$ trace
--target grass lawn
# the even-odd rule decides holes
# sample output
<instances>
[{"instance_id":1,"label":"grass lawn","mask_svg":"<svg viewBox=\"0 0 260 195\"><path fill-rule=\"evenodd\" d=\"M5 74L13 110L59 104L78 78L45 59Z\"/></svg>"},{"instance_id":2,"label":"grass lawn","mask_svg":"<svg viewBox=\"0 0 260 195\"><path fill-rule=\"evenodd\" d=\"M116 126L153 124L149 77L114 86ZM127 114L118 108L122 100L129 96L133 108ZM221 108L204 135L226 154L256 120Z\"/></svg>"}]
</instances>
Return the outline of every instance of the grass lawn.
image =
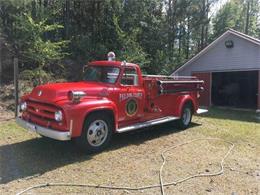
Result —
<instances>
[{"instance_id":1,"label":"grass lawn","mask_svg":"<svg viewBox=\"0 0 260 195\"><path fill-rule=\"evenodd\" d=\"M225 161L225 170L223 175L215 177L196 178L175 186L165 187L166 194L230 194L234 191L238 194L260 194L260 123L255 118L255 112L235 111L212 108L209 113L203 116L194 116L192 126L184 131L180 131L171 123L166 124L143 130L114 136L110 147L102 153L93 155L86 155L78 150L72 142L61 142L43 138L18 127L14 121L0 122L0 194L10 194L16 193L32 185L49 182L63 182L82 183L103 184L121 186L125 185L135 187L152 184L159 184L158 171L162 162L160 155L165 148L191 140L201 138L220 138L235 143L235 148ZM219 162L228 149L228 145L218 141L201 141L192 144L177 148L168 153L167 160L163 174L164 181L168 182L186 177L197 173L212 172L219 170ZM31 191L35 193L54 193L112 194L110 190L70 187L50 187ZM112 191L113 194L160 194L160 188L141 191Z\"/></svg>"},{"instance_id":2,"label":"grass lawn","mask_svg":"<svg viewBox=\"0 0 260 195\"><path fill-rule=\"evenodd\" d=\"M258 145L260 144L260 121L256 119L256 113L252 111L243 111L227 110L218 108L210 109L210 112L202 118L195 118L195 121L199 121L202 125L203 123L203 128L199 128L199 132L200 132L204 135L226 139L230 141L245 141L254 143Z\"/></svg>"}]
</instances>

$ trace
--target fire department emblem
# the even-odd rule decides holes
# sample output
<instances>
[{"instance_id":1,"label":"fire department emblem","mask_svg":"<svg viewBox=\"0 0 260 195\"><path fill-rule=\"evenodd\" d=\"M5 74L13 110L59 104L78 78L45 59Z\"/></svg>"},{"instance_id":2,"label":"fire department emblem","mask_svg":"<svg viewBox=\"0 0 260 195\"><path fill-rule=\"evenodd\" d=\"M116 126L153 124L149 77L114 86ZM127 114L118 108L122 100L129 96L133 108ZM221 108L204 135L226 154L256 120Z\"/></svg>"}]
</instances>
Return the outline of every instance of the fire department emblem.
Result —
<instances>
[{"instance_id":1,"label":"fire department emblem","mask_svg":"<svg viewBox=\"0 0 260 195\"><path fill-rule=\"evenodd\" d=\"M136 100L132 99L128 101L126 105L126 113L130 116L131 116L135 115L137 111L137 106L138 108Z\"/></svg>"},{"instance_id":2,"label":"fire department emblem","mask_svg":"<svg viewBox=\"0 0 260 195\"><path fill-rule=\"evenodd\" d=\"M38 91L38 96L41 96L42 95L42 91L40 91L42 90Z\"/></svg>"}]
</instances>

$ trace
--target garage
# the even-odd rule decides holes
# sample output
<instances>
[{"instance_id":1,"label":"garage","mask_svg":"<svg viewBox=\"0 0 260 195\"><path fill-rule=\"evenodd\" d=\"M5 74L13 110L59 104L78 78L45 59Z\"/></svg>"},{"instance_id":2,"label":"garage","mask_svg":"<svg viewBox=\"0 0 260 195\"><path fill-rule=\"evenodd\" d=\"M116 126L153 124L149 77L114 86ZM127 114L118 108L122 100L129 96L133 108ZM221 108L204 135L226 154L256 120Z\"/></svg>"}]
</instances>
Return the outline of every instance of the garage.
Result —
<instances>
[{"instance_id":1,"label":"garage","mask_svg":"<svg viewBox=\"0 0 260 195\"><path fill-rule=\"evenodd\" d=\"M201 94L199 102L201 106L207 107L214 106L234 108L255 110L260 112L260 40L237 31L230 29L189 60L184 64L175 70L172 74L174 76L195 76L204 81L204 90Z\"/></svg>"},{"instance_id":2,"label":"garage","mask_svg":"<svg viewBox=\"0 0 260 195\"><path fill-rule=\"evenodd\" d=\"M238 72L220 72L212 73L212 85L211 94L212 99L211 101L212 105L219 106L229 107L242 108L255 109L257 108L258 78L258 71L242 71Z\"/></svg>"}]
</instances>

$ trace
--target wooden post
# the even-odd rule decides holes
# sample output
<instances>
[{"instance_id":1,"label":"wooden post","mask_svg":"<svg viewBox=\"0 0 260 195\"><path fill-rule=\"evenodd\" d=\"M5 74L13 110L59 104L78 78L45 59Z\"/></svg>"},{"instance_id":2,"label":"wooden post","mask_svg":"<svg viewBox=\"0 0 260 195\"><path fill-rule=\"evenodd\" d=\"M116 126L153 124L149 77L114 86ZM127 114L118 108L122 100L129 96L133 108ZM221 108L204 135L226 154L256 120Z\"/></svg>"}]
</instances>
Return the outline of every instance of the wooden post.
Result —
<instances>
[{"instance_id":1,"label":"wooden post","mask_svg":"<svg viewBox=\"0 0 260 195\"><path fill-rule=\"evenodd\" d=\"M18 115L18 95L19 91L18 84L18 58L16 57L15 56L13 61L14 65L14 82L15 92L14 90L15 94L15 117L19 116Z\"/></svg>"},{"instance_id":2,"label":"wooden post","mask_svg":"<svg viewBox=\"0 0 260 195\"><path fill-rule=\"evenodd\" d=\"M3 68L2 67L2 44L1 33L0 36L0 85L1 87L3 83L2 74L3 76L2 72Z\"/></svg>"},{"instance_id":3,"label":"wooden post","mask_svg":"<svg viewBox=\"0 0 260 195\"><path fill-rule=\"evenodd\" d=\"M258 86L257 99L257 111L260 115L260 69L258 72Z\"/></svg>"}]
</instances>

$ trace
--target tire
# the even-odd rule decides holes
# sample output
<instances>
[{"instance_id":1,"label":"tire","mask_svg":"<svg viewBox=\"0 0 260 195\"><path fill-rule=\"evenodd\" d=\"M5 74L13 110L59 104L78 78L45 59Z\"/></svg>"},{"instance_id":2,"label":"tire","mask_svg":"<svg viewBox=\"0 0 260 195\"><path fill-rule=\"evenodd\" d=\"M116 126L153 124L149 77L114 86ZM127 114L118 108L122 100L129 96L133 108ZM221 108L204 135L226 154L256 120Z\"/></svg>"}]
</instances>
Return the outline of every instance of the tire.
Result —
<instances>
[{"instance_id":1,"label":"tire","mask_svg":"<svg viewBox=\"0 0 260 195\"><path fill-rule=\"evenodd\" d=\"M109 117L109 115L102 113L98 112L100 113L96 113L89 115L85 121L82 131L81 136L75 139L77 145L86 153L95 153L103 151L108 145L110 141L111 140L113 127L111 117Z\"/></svg>"},{"instance_id":2,"label":"tire","mask_svg":"<svg viewBox=\"0 0 260 195\"><path fill-rule=\"evenodd\" d=\"M189 104L185 104L182 110L181 117L178 121L178 127L183 130L188 128L191 122L192 118L192 106L188 103Z\"/></svg>"}]
</instances>

